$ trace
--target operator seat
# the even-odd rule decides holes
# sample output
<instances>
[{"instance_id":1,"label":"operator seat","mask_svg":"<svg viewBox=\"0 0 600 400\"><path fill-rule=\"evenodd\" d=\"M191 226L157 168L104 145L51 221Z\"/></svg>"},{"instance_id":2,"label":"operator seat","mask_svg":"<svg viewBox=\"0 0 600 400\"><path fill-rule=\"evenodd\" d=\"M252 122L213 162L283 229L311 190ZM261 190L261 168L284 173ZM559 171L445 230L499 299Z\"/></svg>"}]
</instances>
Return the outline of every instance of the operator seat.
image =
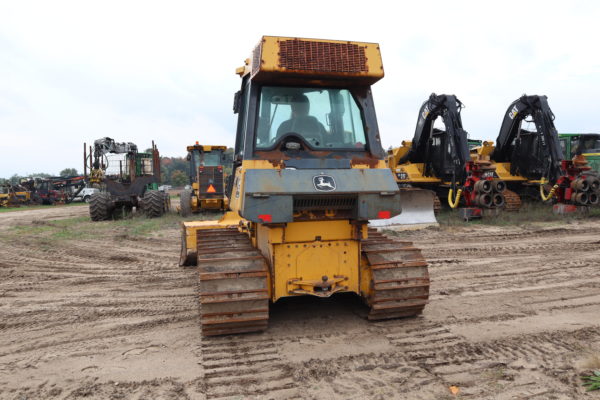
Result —
<instances>
[{"instance_id":1,"label":"operator seat","mask_svg":"<svg viewBox=\"0 0 600 400\"><path fill-rule=\"evenodd\" d=\"M306 116L301 116L282 122L278 129L275 141L279 140L283 136L288 133L296 133L302 136L311 144L319 146L323 145L323 135L325 130L322 124L313 116L308 115Z\"/></svg>"}]
</instances>

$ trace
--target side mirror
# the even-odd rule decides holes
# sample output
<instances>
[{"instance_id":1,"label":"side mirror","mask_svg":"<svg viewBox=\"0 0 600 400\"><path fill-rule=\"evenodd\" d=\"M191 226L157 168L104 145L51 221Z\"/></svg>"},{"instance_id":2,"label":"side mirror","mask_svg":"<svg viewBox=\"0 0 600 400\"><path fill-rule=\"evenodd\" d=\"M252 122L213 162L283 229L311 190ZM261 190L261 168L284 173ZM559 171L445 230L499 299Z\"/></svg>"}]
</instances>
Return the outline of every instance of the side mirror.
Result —
<instances>
[{"instance_id":1,"label":"side mirror","mask_svg":"<svg viewBox=\"0 0 600 400\"><path fill-rule=\"evenodd\" d=\"M242 100L241 91L237 91L234 96L234 100L233 109L234 114L238 114L241 108L241 102Z\"/></svg>"}]
</instances>

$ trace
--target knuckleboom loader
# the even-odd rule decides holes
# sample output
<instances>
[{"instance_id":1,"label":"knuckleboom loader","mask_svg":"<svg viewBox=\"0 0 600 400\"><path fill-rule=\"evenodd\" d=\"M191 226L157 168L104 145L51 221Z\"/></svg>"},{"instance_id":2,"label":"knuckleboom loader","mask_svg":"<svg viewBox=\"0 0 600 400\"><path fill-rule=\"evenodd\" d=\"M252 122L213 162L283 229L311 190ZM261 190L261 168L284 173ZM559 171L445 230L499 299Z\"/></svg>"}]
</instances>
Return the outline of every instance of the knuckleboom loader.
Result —
<instances>
[{"instance_id":1,"label":"knuckleboom loader","mask_svg":"<svg viewBox=\"0 0 600 400\"><path fill-rule=\"evenodd\" d=\"M410 210L405 205L394 178L385 163L370 86L383 77L383 67L378 44L264 36L244 65L236 71L242 78L241 90L235 95L234 108L238 119L229 212L219 221L183 222L181 264L197 264L199 273L199 290L202 331L205 336L266 330L270 304L283 297L308 295L326 297L342 292L353 292L361 296L370 307L369 320L413 316L421 313L428 299L429 281L427 265L420 251L409 243L388 238L367 226L370 219L385 219Z\"/></svg>"},{"instance_id":2,"label":"knuckleboom loader","mask_svg":"<svg viewBox=\"0 0 600 400\"><path fill-rule=\"evenodd\" d=\"M574 211L599 204L600 198L600 181L596 172L588 166L563 158L559 136L554 124L555 117L550 108L546 96L524 95L510 104L505 114L495 146L491 143L485 141L482 146L472 150L472 156L489 158L495 165L497 174L509 187L520 195L554 203L554 211L560 213ZM523 121L534 123L535 130L524 129Z\"/></svg>"},{"instance_id":3,"label":"knuckleboom loader","mask_svg":"<svg viewBox=\"0 0 600 400\"><path fill-rule=\"evenodd\" d=\"M226 179L225 165L230 163L225 152L228 147L222 146L201 145L197 141L195 145L187 146L188 153L187 158L189 165L189 170L188 174L191 188L183 190L180 195L180 203L179 212L182 216L186 216L206 210L226 210L228 207L228 200L225 195Z\"/></svg>"},{"instance_id":4,"label":"knuckleboom loader","mask_svg":"<svg viewBox=\"0 0 600 400\"><path fill-rule=\"evenodd\" d=\"M432 93L420 108L414 135L412 141L403 141L402 146L388 150L388 164L394 173L396 180L401 188L418 187L432 190L452 208L461 206L460 210L465 219L481 216L483 210L513 209L512 197L508 196L508 205L505 196L506 183L495 177L494 168L489 161L477 159L471 160L469 151L470 145L467 132L463 128L461 113L464 104L454 95ZM443 121L444 129L435 128L434 124L439 117Z\"/></svg>"}]
</instances>

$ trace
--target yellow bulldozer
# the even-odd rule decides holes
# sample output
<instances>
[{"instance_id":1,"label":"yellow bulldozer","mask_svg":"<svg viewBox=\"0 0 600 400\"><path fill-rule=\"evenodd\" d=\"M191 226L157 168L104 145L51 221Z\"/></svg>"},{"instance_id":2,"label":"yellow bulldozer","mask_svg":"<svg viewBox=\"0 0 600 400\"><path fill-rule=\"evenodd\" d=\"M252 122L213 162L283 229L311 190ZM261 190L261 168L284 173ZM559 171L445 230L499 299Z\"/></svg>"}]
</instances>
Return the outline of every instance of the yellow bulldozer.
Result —
<instances>
[{"instance_id":1,"label":"yellow bulldozer","mask_svg":"<svg viewBox=\"0 0 600 400\"><path fill-rule=\"evenodd\" d=\"M229 164L226 152L227 146L219 146L201 145L197 142L191 146L187 146L188 153L187 158L189 165L189 172L188 174L191 188L183 190L180 195L180 203L179 212L181 216L188 216L192 214L207 210L218 210L225 211L228 207L228 200L225 195L226 169L226 165Z\"/></svg>"},{"instance_id":2,"label":"yellow bulldozer","mask_svg":"<svg viewBox=\"0 0 600 400\"><path fill-rule=\"evenodd\" d=\"M390 170L386 165L370 86L384 76L379 44L354 42L264 36L244 64L236 71L241 78L241 90L235 95L234 112L239 115L233 165L234 175L229 195L231 209L221 220L182 222L181 265L198 264L200 309L203 336L259 331L267 329L270 303L284 297L305 295L328 297L341 292L352 292L361 296L370 308L368 319L374 320L414 316L421 313L428 301L429 279L427 264L420 251L408 242L389 237L369 227L369 220L389 219L401 213L411 214L411 195L402 196Z\"/></svg>"}]
</instances>

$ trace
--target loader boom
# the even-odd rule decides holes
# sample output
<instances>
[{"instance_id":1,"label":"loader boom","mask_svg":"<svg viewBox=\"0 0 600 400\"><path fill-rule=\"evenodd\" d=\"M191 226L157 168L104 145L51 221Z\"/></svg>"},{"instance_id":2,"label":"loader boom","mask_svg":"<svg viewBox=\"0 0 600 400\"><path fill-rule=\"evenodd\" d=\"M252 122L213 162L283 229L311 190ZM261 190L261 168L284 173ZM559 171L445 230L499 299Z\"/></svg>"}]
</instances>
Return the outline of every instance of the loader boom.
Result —
<instances>
[{"instance_id":1,"label":"loader boom","mask_svg":"<svg viewBox=\"0 0 600 400\"><path fill-rule=\"evenodd\" d=\"M504 117L497 140L496 146L490 158L496 162L511 162L511 174L524 176L528 179L540 179L545 178L551 182L556 182L562 174L561 169L562 154L559 141L558 133L554 125L555 117L548 104L547 96L524 95L509 105ZM532 118L536 128L536 132L531 132L521 128L521 123L528 117Z\"/></svg>"},{"instance_id":2,"label":"loader boom","mask_svg":"<svg viewBox=\"0 0 600 400\"><path fill-rule=\"evenodd\" d=\"M425 163L424 176L435 176L445 181L455 180L463 182L465 178L465 166L470 157L468 144L467 133L463 128L460 112L463 106L461 102L453 95L437 95L433 92L428 100L424 102L420 109L412 145L408 152L398 163L409 161L413 163ZM434 128L434 122L438 117L442 117L446 129L445 133Z\"/></svg>"}]
</instances>

